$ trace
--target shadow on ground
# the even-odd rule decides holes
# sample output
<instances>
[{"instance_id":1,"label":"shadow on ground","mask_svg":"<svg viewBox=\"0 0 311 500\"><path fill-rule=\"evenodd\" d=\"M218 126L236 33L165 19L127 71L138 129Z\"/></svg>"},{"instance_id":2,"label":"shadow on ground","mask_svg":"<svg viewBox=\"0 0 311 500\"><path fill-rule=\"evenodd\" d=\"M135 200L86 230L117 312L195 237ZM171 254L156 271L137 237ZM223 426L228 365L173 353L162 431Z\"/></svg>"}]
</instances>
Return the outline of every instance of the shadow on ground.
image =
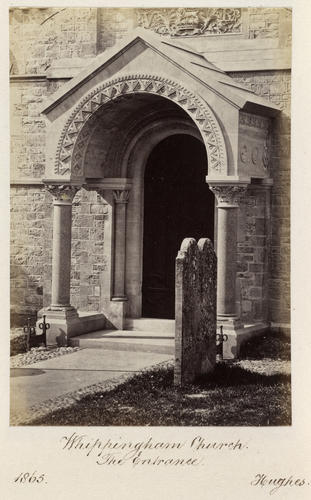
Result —
<instances>
[{"instance_id":1,"label":"shadow on ground","mask_svg":"<svg viewBox=\"0 0 311 500\"><path fill-rule=\"evenodd\" d=\"M239 359L257 359L257 360L265 358L285 360L290 360L291 354L290 338L282 333L269 331L259 336L251 339L242 344L239 355Z\"/></svg>"},{"instance_id":2,"label":"shadow on ground","mask_svg":"<svg viewBox=\"0 0 311 500\"><path fill-rule=\"evenodd\" d=\"M12 368L10 372L10 377L14 378L16 377L35 376L40 375L45 373L45 371L41 369L29 368Z\"/></svg>"},{"instance_id":3,"label":"shadow on ground","mask_svg":"<svg viewBox=\"0 0 311 500\"><path fill-rule=\"evenodd\" d=\"M289 383L291 378L290 375L282 374L267 375L246 370L238 366L224 364L222 363L217 365L213 373L211 374L200 377L196 380L196 385L199 387L203 387L208 386L209 388L226 387L233 387L249 385L273 386L282 383Z\"/></svg>"}]
</instances>

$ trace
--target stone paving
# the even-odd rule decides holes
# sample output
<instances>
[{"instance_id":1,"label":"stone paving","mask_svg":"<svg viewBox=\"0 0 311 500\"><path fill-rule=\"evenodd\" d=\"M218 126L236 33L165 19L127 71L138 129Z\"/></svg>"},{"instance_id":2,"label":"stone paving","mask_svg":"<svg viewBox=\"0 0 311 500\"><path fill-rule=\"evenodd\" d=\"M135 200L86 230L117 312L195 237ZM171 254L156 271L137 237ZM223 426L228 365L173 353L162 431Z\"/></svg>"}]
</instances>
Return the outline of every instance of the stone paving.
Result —
<instances>
[{"instance_id":1,"label":"stone paving","mask_svg":"<svg viewBox=\"0 0 311 500\"><path fill-rule=\"evenodd\" d=\"M30 364L21 365L23 359L19 357L20 365L11 369L11 401L10 424L15 425L31 424L33 420L56 410L68 407L84 396L100 391L108 391L132 377L136 374L153 368L157 365L170 363L173 357L168 354L115 350L111 351L102 349L91 348L79 349L59 350L57 354L44 360L40 360L40 350L36 350L33 356L35 360ZM26 352L23 361L27 363ZM68 352L68 356L61 355Z\"/></svg>"}]
</instances>

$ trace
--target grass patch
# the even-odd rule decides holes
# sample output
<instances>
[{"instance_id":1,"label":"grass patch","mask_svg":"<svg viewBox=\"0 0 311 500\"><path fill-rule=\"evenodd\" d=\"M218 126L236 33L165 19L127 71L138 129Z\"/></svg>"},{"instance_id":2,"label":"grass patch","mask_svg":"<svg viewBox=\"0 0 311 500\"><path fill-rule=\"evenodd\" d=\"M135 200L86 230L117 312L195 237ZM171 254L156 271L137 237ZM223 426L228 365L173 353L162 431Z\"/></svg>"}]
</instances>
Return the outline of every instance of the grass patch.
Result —
<instances>
[{"instance_id":1,"label":"grass patch","mask_svg":"<svg viewBox=\"0 0 311 500\"><path fill-rule=\"evenodd\" d=\"M268 376L256 373L252 373L237 366L220 364L212 375L203 377L195 383L181 389L173 388L173 369L169 368L157 370L136 376L108 393L98 393L86 397L68 409L60 410L35 421L30 425L54 425L119 426L135 425L148 426L176 426L180 425L199 426L262 426L291 425L290 394L290 377L286 375L276 375Z\"/></svg>"}]
</instances>

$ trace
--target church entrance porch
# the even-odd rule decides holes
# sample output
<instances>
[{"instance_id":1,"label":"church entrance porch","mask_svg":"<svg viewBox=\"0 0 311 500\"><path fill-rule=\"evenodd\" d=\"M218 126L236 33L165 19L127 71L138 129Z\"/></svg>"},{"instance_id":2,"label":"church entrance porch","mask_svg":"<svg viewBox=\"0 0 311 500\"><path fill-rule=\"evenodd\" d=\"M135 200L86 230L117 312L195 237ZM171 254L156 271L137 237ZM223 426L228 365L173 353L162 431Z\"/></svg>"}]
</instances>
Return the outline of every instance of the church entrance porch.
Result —
<instances>
[{"instance_id":1,"label":"church entrance porch","mask_svg":"<svg viewBox=\"0 0 311 500\"><path fill-rule=\"evenodd\" d=\"M214 237L218 260L218 298L217 303L219 319L231 333L235 344L229 354L236 355L237 331L244 327L244 322L263 324L265 318L260 307L266 298L267 284L266 280L267 256L264 247L268 232L266 222L268 217L270 116L277 111L269 103L236 84L224 73L205 63L198 53L140 35L108 55L102 54L84 71L61 88L43 110L49 121L46 178L42 180L53 197L54 209L53 243L52 302L46 312L51 328L49 332L50 343L67 342L69 338L86 331L75 308L70 304L71 234L71 206L76 193L83 188L99 197L105 205L105 217L97 216L97 223L104 235L100 255L96 255L97 283L99 310L107 325L123 331L128 319L140 319L142 315L173 318L173 262L182 239L186 237ZM242 201L249 196L254 198L248 206ZM214 198L217 202L214 236ZM257 238L256 230L266 232ZM91 278L94 265L89 265ZM85 287L82 281L74 286ZM140 74L142 66L147 74Z\"/></svg>"}]
</instances>

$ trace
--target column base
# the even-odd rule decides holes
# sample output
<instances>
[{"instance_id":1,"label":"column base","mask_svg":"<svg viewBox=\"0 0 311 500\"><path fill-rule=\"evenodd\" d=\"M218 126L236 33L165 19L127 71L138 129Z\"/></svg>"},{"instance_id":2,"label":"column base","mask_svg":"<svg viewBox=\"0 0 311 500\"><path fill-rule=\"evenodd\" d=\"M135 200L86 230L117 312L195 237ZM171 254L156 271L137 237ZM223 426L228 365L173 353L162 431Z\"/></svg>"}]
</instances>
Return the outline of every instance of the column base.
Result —
<instances>
[{"instance_id":1,"label":"column base","mask_svg":"<svg viewBox=\"0 0 311 500\"><path fill-rule=\"evenodd\" d=\"M46 315L46 322L50 324L50 327L47 331L47 346L52 347L69 346L69 339L77 335L107 328L107 318L102 313L92 312L82 312L78 313L76 309L71 306L70 308L66 308L55 310L51 307L42 309L38 312L38 318L36 326L38 334L41 333L39 325L42 321L42 316Z\"/></svg>"},{"instance_id":2,"label":"column base","mask_svg":"<svg viewBox=\"0 0 311 500\"><path fill-rule=\"evenodd\" d=\"M221 326L222 325L227 331L234 330L238 329L243 327L243 323L241 321L237 316L231 315L217 315L217 327Z\"/></svg>"},{"instance_id":3,"label":"column base","mask_svg":"<svg viewBox=\"0 0 311 500\"><path fill-rule=\"evenodd\" d=\"M68 339L72 336L80 333L81 323L76 309L72 308L57 308L48 308L40 311L40 315L46 315L46 323L50 323L50 327L46 333L47 347L68 346ZM38 319L37 324L37 331L39 331L39 323L41 323L41 319Z\"/></svg>"},{"instance_id":4,"label":"column base","mask_svg":"<svg viewBox=\"0 0 311 500\"><path fill-rule=\"evenodd\" d=\"M107 314L107 318L113 327L119 330L123 330L125 327L125 321L128 305L128 301L126 297L122 299L121 297L113 297L109 302L109 306Z\"/></svg>"},{"instance_id":5,"label":"column base","mask_svg":"<svg viewBox=\"0 0 311 500\"><path fill-rule=\"evenodd\" d=\"M269 323L262 322L249 325L245 325L240 321L236 318L232 321L228 321L227 323L222 319L218 318L217 323L217 330L219 333L219 326L222 325L223 327L223 333L228 336L228 340L223 343L223 359L226 360L235 359L238 357L241 345L247 340L252 337L260 334L266 331L269 327Z\"/></svg>"}]
</instances>

